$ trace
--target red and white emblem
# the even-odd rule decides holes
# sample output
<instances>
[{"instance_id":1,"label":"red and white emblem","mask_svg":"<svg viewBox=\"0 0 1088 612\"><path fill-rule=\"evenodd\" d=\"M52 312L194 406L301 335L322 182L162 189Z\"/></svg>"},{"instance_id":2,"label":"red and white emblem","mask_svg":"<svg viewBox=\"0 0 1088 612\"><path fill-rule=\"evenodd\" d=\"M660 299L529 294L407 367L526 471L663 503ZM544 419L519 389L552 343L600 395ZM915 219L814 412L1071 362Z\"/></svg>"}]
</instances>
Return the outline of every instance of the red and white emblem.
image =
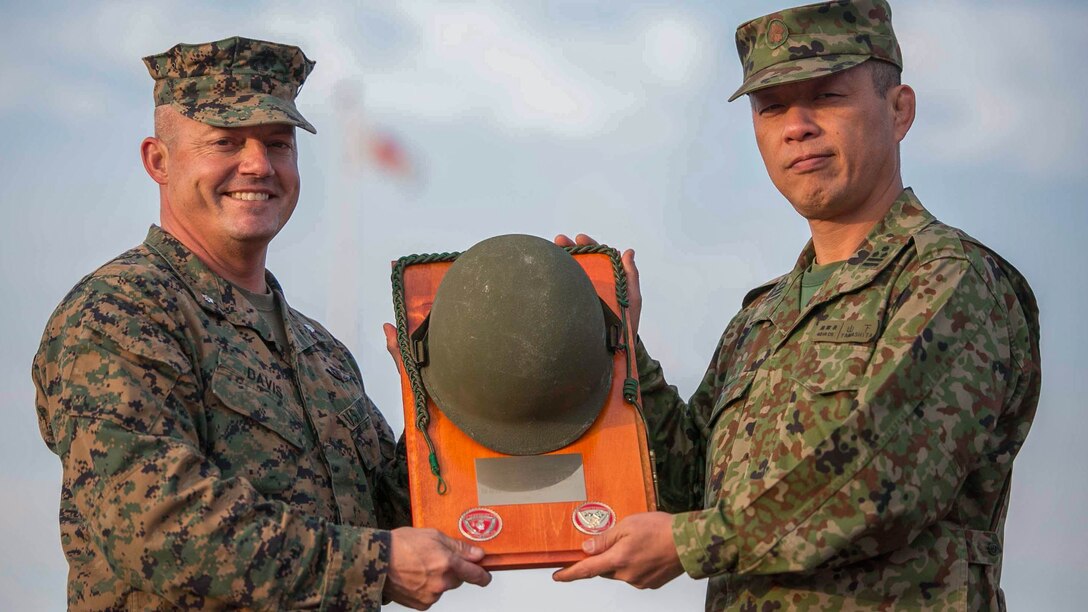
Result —
<instances>
[{"instance_id":1,"label":"red and white emblem","mask_svg":"<svg viewBox=\"0 0 1088 612\"><path fill-rule=\"evenodd\" d=\"M458 527L462 535L470 540L479 542L491 540L502 531L502 520L499 514L488 508L476 507L466 511L460 516Z\"/></svg>"},{"instance_id":2,"label":"red and white emblem","mask_svg":"<svg viewBox=\"0 0 1088 612\"><path fill-rule=\"evenodd\" d=\"M605 532L615 524L616 518L614 511L608 505L598 502L587 502L575 508L572 517L572 522L579 531L589 535L595 535Z\"/></svg>"}]
</instances>

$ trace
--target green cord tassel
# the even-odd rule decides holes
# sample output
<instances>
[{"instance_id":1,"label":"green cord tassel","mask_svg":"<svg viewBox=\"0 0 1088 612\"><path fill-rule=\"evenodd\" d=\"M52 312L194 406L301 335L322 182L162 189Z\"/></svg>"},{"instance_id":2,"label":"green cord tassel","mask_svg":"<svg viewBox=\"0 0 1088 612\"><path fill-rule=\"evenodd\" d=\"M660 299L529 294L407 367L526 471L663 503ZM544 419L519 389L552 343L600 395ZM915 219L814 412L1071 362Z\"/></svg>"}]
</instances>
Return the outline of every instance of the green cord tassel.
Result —
<instances>
[{"instance_id":1,"label":"green cord tassel","mask_svg":"<svg viewBox=\"0 0 1088 612\"><path fill-rule=\"evenodd\" d=\"M447 486L441 475L438 460L435 452L431 452L429 455L429 461L432 473L437 477L437 485L436 489L439 495L444 495L447 491Z\"/></svg>"},{"instance_id":2,"label":"green cord tassel","mask_svg":"<svg viewBox=\"0 0 1088 612\"><path fill-rule=\"evenodd\" d=\"M630 377L625 379L623 386L623 394L624 398L628 403L635 404L639 397L639 383L635 378Z\"/></svg>"}]
</instances>

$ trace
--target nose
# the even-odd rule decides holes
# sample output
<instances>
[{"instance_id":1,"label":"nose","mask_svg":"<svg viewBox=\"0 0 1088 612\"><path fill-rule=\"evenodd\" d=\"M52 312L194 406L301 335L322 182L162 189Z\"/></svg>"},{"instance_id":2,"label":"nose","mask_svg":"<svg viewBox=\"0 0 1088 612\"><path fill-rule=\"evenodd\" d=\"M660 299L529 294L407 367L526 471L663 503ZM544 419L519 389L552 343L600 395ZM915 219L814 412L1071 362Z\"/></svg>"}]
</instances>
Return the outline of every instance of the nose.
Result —
<instances>
[{"instance_id":1,"label":"nose","mask_svg":"<svg viewBox=\"0 0 1088 612\"><path fill-rule=\"evenodd\" d=\"M783 136L787 142L801 142L819 135L821 130L815 119L813 111L810 107L800 104L794 104L787 107L785 119Z\"/></svg>"},{"instance_id":2,"label":"nose","mask_svg":"<svg viewBox=\"0 0 1088 612\"><path fill-rule=\"evenodd\" d=\"M274 174L274 168L270 161L267 148L265 144L255 139L247 139L241 151L241 162L239 165L239 172L244 175L248 175L260 177L270 176Z\"/></svg>"}]
</instances>

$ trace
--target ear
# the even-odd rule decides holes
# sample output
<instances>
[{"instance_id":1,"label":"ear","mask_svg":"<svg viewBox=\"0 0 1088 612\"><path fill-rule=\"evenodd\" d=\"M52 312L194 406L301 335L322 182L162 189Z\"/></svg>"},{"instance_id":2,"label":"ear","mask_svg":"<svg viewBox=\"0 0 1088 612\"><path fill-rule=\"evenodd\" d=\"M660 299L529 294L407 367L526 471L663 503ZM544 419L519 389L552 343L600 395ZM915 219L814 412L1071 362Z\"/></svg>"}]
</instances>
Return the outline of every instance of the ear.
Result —
<instances>
[{"instance_id":1,"label":"ear","mask_svg":"<svg viewBox=\"0 0 1088 612\"><path fill-rule=\"evenodd\" d=\"M164 186L168 181L168 151L165 142L155 137L147 137L142 142L140 148L141 157L145 170L152 179L157 183Z\"/></svg>"},{"instance_id":2,"label":"ear","mask_svg":"<svg viewBox=\"0 0 1088 612\"><path fill-rule=\"evenodd\" d=\"M890 101L894 115L894 130L897 142L902 142L912 125L916 115L916 96L914 90L908 85L903 84L895 87L889 92Z\"/></svg>"}]
</instances>

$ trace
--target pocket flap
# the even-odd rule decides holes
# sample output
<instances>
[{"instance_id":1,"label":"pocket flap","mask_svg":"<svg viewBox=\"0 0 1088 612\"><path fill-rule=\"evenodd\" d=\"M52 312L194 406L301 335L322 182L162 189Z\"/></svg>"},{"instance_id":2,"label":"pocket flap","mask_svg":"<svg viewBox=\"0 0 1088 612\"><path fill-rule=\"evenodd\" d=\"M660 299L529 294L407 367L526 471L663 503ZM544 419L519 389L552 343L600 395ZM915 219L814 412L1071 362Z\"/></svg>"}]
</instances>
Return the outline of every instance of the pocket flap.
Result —
<instances>
[{"instance_id":1,"label":"pocket flap","mask_svg":"<svg viewBox=\"0 0 1088 612\"><path fill-rule=\"evenodd\" d=\"M380 441L369 411L370 405L368 400L363 396L353 401L349 406L339 412L338 417L342 425L349 429L364 466L368 469L375 469L380 463L381 454L380 447Z\"/></svg>"},{"instance_id":2,"label":"pocket flap","mask_svg":"<svg viewBox=\"0 0 1088 612\"><path fill-rule=\"evenodd\" d=\"M211 387L213 393L224 406L274 432L288 442L300 449L305 448L305 440L301 422L297 422L290 414L282 397L250 382L246 376L221 363L213 373Z\"/></svg>"},{"instance_id":3,"label":"pocket flap","mask_svg":"<svg viewBox=\"0 0 1088 612\"><path fill-rule=\"evenodd\" d=\"M709 423L713 423L724 409L738 401L747 395L755 375L755 371L746 371L724 384L715 404L710 416Z\"/></svg>"},{"instance_id":4,"label":"pocket flap","mask_svg":"<svg viewBox=\"0 0 1088 612\"><path fill-rule=\"evenodd\" d=\"M803 366L796 368L788 375L791 379L814 394L825 394L858 389L865 379L865 374L873 353L873 346L869 344L842 344L817 342L808 344L804 349L801 362Z\"/></svg>"}]
</instances>

